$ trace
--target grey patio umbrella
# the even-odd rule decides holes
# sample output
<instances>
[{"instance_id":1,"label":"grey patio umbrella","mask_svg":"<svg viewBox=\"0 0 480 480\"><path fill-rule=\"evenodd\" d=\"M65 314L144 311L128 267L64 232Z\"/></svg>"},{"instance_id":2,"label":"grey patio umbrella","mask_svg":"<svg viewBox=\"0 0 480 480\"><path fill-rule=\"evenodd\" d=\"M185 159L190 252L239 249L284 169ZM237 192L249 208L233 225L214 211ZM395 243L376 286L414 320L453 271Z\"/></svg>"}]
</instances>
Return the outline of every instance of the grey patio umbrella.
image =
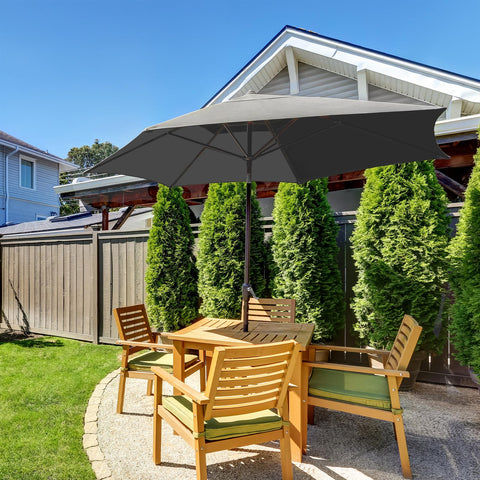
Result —
<instances>
[{"instance_id":1,"label":"grey patio umbrella","mask_svg":"<svg viewBox=\"0 0 480 480\"><path fill-rule=\"evenodd\" d=\"M249 93L232 100L207 107L147 128L127 145L94 167L89 171L132 175L155 181L170 187L195 184L241 181L247 181L246 229L245 234L245 264L243 297L246 301L251 291L249 283L250 242L250 202L252 181L267 181L304 183L309 180L371 167L436 158L449 158L438 147L433 132L434 123L445 109L437 107L319 97L308 97L284 95L266 95ZM248 329L246 310L243 311L244 329Z\"/></svg>"}]
</instances>

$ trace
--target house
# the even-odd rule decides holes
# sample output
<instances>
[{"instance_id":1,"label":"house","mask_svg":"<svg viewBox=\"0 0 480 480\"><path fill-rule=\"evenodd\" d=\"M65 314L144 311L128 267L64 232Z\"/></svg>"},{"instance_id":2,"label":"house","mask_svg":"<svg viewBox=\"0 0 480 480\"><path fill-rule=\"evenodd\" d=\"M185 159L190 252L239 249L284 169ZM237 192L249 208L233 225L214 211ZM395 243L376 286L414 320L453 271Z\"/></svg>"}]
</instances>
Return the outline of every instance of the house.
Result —
<instances>
[{"instance_id":1,"label":"house","mask_svg":"<svg viewBox=\"0 0 480 480\"><path fill-rule=\"evenodd\" d=\"M464 192L473 164L473 159L477 146L477 131L480 121L480 80L475 79L320 35L316 33L287 25L230 80L206 102L204 106L226 101L251 91L268 94L285 94L328 97L404 103L415 105L436 105L447 109L435 125L435 135L440 146L451 158L447 160L435 160L436 175L452 202L462 201ZM64 199L78 199L104 209L119 206L118 201L123 201L125 205L150 204L155 201L155 184L146 185L136 178L138 189L130 177L119 175L107 186L93 180L86 186L65 186L60 193ZM364 182L363 169L353 172L329 177L329 200L334 210L356 210ZM206 197L208 185L186 186L184 197L190 205L201 204ZM261 198L273 197L277 187L275 183L258 183L257 196Z\"/></svg>"},{"instance_id":2,"label":"house","mask_svg":"<svg viewBox=\"0 0 480 480\"><path fill-rule=\"evenodd\" d=\"M45 219L59 213L59 201L58 196L52 188L59 183L59 173L74 170L76 166L58 157L31 145L0 130L0 225L32 221Z\"/></svg>"},{"instance_id":3,"label":"house","mask_svg":"<svg viewBox=\"0 0 480 480\"><path fill-rule=\"evenodd\" d=\"M30 222L26 222L0 227L0 237L35 235L47 235L76 232L84 232L101 230L103 218L101 213L94 213L90 211L86 211L66 216L56 216L41 220ZM150 226L152 215L152 208L137 208L125 219L124 212L129 208L127 207L110 213L108 229L111 230L121 228L122 231L144 230Z\"/></svg>"}]
</instances>

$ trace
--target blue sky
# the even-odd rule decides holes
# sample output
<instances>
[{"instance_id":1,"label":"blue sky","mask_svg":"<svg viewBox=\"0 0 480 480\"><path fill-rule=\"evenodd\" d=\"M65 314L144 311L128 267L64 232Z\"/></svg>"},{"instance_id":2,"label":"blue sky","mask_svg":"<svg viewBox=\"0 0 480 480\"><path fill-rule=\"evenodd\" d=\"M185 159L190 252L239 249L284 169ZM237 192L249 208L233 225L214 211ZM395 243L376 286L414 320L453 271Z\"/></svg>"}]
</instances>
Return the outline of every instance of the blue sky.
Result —
<instances>
[{"instance_id":1,"label":"blue sky","mask_svg":"<svg viewBox=\"0 0 480 480\"><path fill-rule=\"evenodd\" d=\"M121 147L146 127L199 108L250 60L287 24L327 36L475 78L480 80L480 42L477 35L480 22L480 0L331 1L230 1L97 0L0 0L1 13L0 42L0 129L64 159L71 147L92 144L94 140L109 141Z\"/></svg>"}]
</instances>

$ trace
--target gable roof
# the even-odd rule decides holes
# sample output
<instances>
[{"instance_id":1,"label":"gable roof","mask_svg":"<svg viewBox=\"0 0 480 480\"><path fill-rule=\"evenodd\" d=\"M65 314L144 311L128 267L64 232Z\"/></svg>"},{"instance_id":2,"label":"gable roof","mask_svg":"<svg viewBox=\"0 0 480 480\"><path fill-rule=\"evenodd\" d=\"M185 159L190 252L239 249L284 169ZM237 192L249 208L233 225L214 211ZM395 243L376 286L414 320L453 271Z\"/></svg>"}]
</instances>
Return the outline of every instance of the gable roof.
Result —
<instances>
[{"instance_id":1,"label":"gable roof","mask_svg":"<svg viewBox=\"0 0 480 480\"><path fill-rule=\"evenodd\" d=\"M475 130L480 122L480 81L475 79L342 41L290 26L285 26L275 37L210 99L205 105L221 102L244 94L251 90L263 93L286 93L313 96L325 96L420 104L432 104L447 108L443 126L439 121L437 135L451 134L459 125L452 125L452 120L464 119L462 129ZM466 123L464 117L472 117Z\"/></svg>"},{"instance_id":2,"label":"gable roof","mask_svg":"<svg viewBox=\"0 0 480 480\"><path fill-rule=\"evenodd\" d=\"M52 161L58 164L60 168L60 172L74 170L79 167L65 160L46 151L40 149L9 134L5 132L0 130L0 143L9 147L14 148L18 147L19 151L20 151L38 156L44 159Z\"/></svg>"}]
</instances>

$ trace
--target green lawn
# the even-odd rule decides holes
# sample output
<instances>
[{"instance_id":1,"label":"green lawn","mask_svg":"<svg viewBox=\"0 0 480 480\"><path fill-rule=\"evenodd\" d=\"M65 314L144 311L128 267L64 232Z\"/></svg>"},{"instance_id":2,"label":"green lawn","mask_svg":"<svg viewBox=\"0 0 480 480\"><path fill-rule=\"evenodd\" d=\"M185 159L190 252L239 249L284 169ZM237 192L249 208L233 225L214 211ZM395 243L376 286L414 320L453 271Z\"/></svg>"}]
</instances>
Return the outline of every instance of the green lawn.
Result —
<instances>
[{"instance_id":1,"label":"green lawn","mask_svg":"<svg viewBox=\"0 0 480 480\"><path fill-rule=\"evenodd\" d=\"M75 480L96 479L82 446L83 418L88 401L97 383L107 374L119 366L118 356L121 350L117 346L97 345L53 337L44 337L0 344L0 479L30 480L45 479L51 480L70 479Z\"/></svg>"}]
</instances>

